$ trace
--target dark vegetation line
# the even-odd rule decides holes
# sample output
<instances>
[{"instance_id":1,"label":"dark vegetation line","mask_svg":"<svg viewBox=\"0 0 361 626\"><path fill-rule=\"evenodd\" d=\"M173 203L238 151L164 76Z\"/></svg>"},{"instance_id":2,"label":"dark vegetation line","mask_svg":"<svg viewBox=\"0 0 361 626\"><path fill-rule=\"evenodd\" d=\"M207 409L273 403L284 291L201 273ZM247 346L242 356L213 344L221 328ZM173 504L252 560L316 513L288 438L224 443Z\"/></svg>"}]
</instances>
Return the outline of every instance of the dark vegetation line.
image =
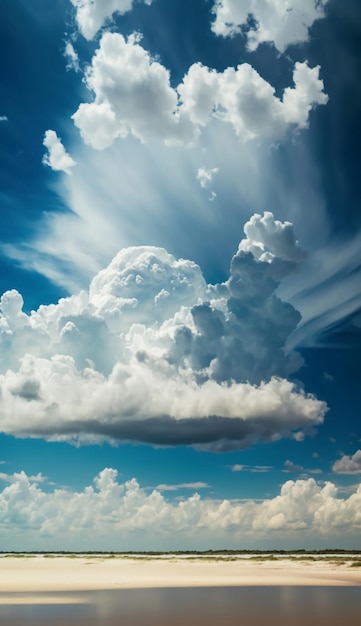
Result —
<instances>
[{"instance_id":1,"label":"dark vegetation line","mask_svg":"<svg viewBox=\"0 0 361 626\"><path fill-rule=\"evenodd\" d=\"M361 555L361 550L352 549L348 550L344 549L333 549L311 550L302 549L288 550L250 550L206 550L204 551L190 550L154 551L104 551L100 550L84 551L49 551L45 550L41 551L0 551L0 555L40 555L44 554L63 555L98 555L121 556L134 555L155 556L178 555L223 555L227 556L238 555L293 555L297 554L318 555L343 555L347 554L354 555Z\"/></svg>"}]
</instances>

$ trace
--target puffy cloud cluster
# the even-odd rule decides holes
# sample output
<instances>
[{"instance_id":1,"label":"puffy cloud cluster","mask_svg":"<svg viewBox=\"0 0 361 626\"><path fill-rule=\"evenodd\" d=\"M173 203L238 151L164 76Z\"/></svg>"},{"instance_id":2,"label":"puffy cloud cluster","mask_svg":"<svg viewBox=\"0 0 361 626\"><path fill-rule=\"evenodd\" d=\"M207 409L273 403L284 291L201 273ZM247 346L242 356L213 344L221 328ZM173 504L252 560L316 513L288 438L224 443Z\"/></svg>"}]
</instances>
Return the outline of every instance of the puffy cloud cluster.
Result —
<instances>
[{"instance_id":1,"label":"puffy cloud cluster","mask_svg":"<svg viewBox=\"0 0 361 626\"><path fill-rule=\"evenodd\" d=\"M332 468L334 472L341 474L357 474L361 473L361 450L357 450L352 456L345 455L340 459L335 462Z\"/></svg>"},{"instance_id":2,"label":"puffy cloud cluster","mask_svg":"<svg viewBox=\"0 0 361 626\"><path fill-rule=\"evenodd\" d=\"M94 102L81 104L73 117L74 121L86 143L97 149L103 149L112 144L117 137L126 137L130 132L143 142L155 138L190 142L194 137L194 130L189 121L181 119L177 111L178 97L176 90L171 87L169 71L157 61L151 58L149 54L139 43L139 38L133 34L127 41L122 35L115 33L105 33L102 37L99 48L96 52L86 76L87 88L95 94Z\"/></svg>"},{"instance_id":3,"label":"puffy cloud cluster","mask_svg":"<svg viewBox=\"0 0 361 626\"><path fill-rule=\"evenodd\" d=\"M177 88L172 88L169 71L140 45L139 38L134 34L126 40L121 34L107 32L102 37L85 78L87 87L94 95L94 102L82 103L72 117L86 143L99 150L109 147L116 139L132 134L144 143L155 138L169 144L190 144L194 142L201 130L214 118L232 125L234 132L244 142L261 136L272 140L282 138L289 128L304 128L308 126L309 113L314 106L326 104L328 99L319 76L319 67L310 68L307 63L296 63L293 72L294 87L285 88L282 100L275 95L275 89L266 81L247 63L218 72L199 63L193 64Z\"/></svg>"},{"instance_id":4,"label":"puffy cloud cluster","mask_svg":"<svg viewBox=\"0 0 361 626\"><path fill-rule=\"evenodd\" d=\"M87 40L91 40L106 21L112 17L114 13L123 15L131 10L135 0L70 0L76 11L76 20L80 31ZM150 5L153 0L144 0L146 5Z\"/></svg>"},{"instance_id":5,"label":"puffy cloud cluster","mask_svg":"<svg viewBox=\"0 0 361 626\"><path fill-rule=\"evenodd\" d=\"M48 166L55 171L62 171L68 174L71 174L71 168L75 166L76 162L72 158L66 151L60 139L54 130L47 130L44 136L43 145L47 148L48 152L43 156L43 164Z\"/></svg>"},{"instance_id":6,"label":"puffy cloud cluster","mask_svg":"<svg viewBox=\"0 0 361 626\"><path fill-rule=\"evenodd\" d=\"M198 265L188 260L176 259L163 249L152 247L127 248L119 252L110 265L95 276L88 291L62 299L56 305L42 306L28 316L22 311L23 301L17 290L7 291L0 299L0 339L1 343L0 378L0 427L5 433L86 441L103 439L139 441L163 445L202 445L218 450L245 447L257 441L271 442L283 437L301 439L323 421L327 406L288 380L287 376L299 368L303 361L298 353L285 351L285 341L300 320L299 313L289 304L281 301L275 293L281 276L302 261L303 253L294 237L291 224L277 222L271 213L254 216L245 226L246 236L232 260L229 280L219 285L207 285Z\"/></svg>"},{"instance_id":7,"label":"puffy cloud cluster","mask_svg":"<svg viewBox=\"0 0 361 626\"><path fill-rule=\"evenodd\" d=\"M262 43L271 41L280 52L284 52L288 46L301 43L308 40L310 28L316 20L325 17L325 10L328 0L277 0L241 0L215 0L213 11L215 15L215 20L212 24L212 29L215 34L225 37L242 33L246 34L249 49L254 50Z\"/></svg>"},{"instance_id":8,"label":"puffy cloud cluster","mask_svg":"<svg viewBox=\"0 0 361 626\"><path fill-rule=\"evenodd\" d=\"M149 549L159 545L170 547L189 547L192 543L212 545L212 541L224 541L227 545L253 544L271 537L273 543L285 546L301 533L305 542L327 537L328 542L344 539L346 534L351 542L359 535L361 528L361 487L346 499L339 499L336 486L329 482L320 487L314 479L286 482L276 497L261 501L220 500L200 497L198 493L179 501L169 500L156 489L150 492L141 488L135 479L119 484L116 470L107 467L95 477L93 485L76 494L65 488L46 491L23 472L15 474L11 482L0 493L0 526L2 539L8 542L8 531L13 543L17 541L17 531L21 533L21 549L37 547L56 544L69 549L94 549L94 537L97 537L97 549Z\"/></svg>"}]
</instances>

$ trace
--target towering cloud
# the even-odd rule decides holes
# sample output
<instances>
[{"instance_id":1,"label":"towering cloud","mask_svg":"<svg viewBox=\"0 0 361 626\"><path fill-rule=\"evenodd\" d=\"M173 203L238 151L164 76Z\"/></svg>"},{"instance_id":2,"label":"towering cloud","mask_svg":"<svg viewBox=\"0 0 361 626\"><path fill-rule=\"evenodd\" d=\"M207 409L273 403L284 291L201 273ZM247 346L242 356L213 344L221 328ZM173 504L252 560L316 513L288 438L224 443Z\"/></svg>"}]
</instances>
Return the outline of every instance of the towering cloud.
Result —
<instances>
[{"instance_id":1,"label":"towering cloud","mask_svg":"<svg viewBox=\"0 0 361 626\"><path fill-rule=\"evenodd\" d=\"M198 265L190 261L176 259L163 249L149 247L131 248L120 251L111 264L93 279L89 291L60 300L57 305L42 306L29 316L22 312L23 298L14 290L5 293L0 300L1 360L0 426L4 432L50 438L131 440L170 445L183 444L208 446L220 450L245 447L257 441L271 442L282 437L301 439L323 421L327 405L298 388L286 378L303 364L300 354L285 351L285 341L300 319L299 312L275 295L280 278L302 261L303 253L294 237L291 224L275 221L271 212L262 216L256 215L245 226L246 236L232 260L230 278L223 284L207 285Z\"/></svg>"}]
</instances>

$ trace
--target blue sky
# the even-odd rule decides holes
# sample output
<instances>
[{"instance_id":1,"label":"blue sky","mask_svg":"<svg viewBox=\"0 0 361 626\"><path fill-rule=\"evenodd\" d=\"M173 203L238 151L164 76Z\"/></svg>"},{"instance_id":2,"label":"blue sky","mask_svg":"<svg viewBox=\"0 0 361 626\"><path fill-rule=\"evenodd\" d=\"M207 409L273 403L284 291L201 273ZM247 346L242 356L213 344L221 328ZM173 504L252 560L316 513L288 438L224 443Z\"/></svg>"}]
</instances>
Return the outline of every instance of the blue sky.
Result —
<instances>
[{"instance_id":1,"label":"blue sky","mask_svg":"<svg viewBox=\"0 0 361 626\"><path fill-rule=\"evenodd\" d=\"M280 14L277 1L229 0L52 0L3 0L0 11L0 194L2 217L0 292L0 528L0 550L275 548L359 547L361 491L361 448L359 384L361 230L359 172L360 48L361 10L358 0L287 0Z\"/></svg>"}]
</instances>

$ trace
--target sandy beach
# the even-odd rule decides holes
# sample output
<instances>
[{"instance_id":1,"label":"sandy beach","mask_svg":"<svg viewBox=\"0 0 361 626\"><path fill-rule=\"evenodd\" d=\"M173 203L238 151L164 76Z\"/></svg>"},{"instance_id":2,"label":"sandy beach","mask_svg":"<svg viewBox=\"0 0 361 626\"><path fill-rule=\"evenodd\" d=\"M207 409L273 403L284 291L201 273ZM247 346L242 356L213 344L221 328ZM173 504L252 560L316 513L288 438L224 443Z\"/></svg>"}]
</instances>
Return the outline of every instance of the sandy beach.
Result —
<instances>
[{"instance_id":1,"label":"sandy beach","mask_svg":"<svg viewBox=\"0 0 361 626\"><path fill-rule=\"evenodd\" d=\"M321 559L317 560L307 560L280 558L273 560L256 561L251 559L226 560L187 558L147 558L55 556L32 556L20 557L2 556L0 560L0 602L6 600L5 594L64 592L99 590L184 587L265 586L350 586L361 585L361 567L350 567L350 561L338 564Z\"/></svg>"}]
</instances>

